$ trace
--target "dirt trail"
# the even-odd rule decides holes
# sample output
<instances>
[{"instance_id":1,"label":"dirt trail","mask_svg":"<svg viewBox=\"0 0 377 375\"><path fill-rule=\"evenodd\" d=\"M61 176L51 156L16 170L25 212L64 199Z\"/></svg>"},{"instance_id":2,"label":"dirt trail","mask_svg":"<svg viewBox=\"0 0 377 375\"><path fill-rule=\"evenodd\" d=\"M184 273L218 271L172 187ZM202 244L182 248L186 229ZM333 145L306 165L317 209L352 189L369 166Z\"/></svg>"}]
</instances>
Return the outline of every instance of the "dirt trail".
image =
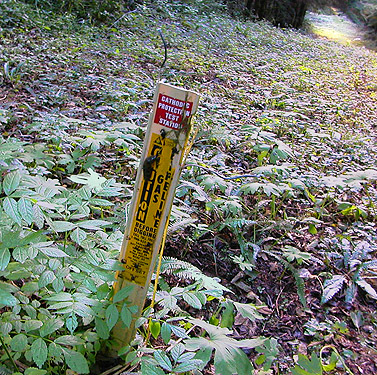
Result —
<instances>
[{"instance_id":1,"label":"dirt trail","mask_svg":"<svg viewBox=\"0 0 377 375\"><path fill-rule=\"evenodd\" d=\"M376 42L371 41L368 37L368 31L363 25L355 23L345 14L337 10L333 10L333 14L321 14L310 12L307 13L306 20L309 26L308 29L318 36L333 40L345 45L365 46L367 48L377 50Z\"/></svg>"}]
</instances>

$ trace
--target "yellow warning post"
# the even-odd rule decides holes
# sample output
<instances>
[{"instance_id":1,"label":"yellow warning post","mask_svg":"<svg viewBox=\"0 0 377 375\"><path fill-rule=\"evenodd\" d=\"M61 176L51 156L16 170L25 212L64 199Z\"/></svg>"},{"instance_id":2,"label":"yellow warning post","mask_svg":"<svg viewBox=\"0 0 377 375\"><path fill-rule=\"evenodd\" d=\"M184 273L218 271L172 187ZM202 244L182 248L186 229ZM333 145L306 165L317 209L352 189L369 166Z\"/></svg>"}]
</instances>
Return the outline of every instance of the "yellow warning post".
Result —
<instances>
[{"instance_id":1,"label":"yellow warning post","mask_svg":"<svg viewBox=\"0 0 377 375\"><path fill-rule=\"evenodd\" d=\"M133 318L129 328L122 323L118 323L113 332L113 336L116 341L116 348L120 348L129 344L135 335L135 323L142 311L158 254L162 245L166 225L168 224L169 216L181 170L183 157L186 153L186 148L191 130L191 120L197 109L199 96L197 93L159 82L155 91L153 110L150 116L139 169L137 174L134 191L128 215L127 223L119 259L123 265L123 270L118 272L116 276L117 280L114 286L114 293L128 286L133 288L125 302L130 306L138 306L138 311Z\"/></svg>"}]
</instances>

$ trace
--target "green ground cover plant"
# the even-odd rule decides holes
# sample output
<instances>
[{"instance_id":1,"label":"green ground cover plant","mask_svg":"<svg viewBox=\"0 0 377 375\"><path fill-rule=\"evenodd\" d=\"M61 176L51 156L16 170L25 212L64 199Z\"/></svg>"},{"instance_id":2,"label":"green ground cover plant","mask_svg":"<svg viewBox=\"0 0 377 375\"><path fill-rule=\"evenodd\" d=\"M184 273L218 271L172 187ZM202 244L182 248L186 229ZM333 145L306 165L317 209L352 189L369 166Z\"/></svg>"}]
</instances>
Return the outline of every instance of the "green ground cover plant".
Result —
<instances>
[{"instance_id":1,"label":"green ground cover plant","mask_svg":"<svg viewBox=\"0 0 377 375\"><path fill-rule=\"evenodd\" d=\"M209 1L145 2L103 24L80 19L70 13L60 14L31 5L10 0L1 2L0 47L0 374L99 374L116 367L112 373L131 371L143 374L375 374L377 370L376 339L377 266L376 261L377 169L376 162L377 54L362 47L345 46L298 31L274 28L270 23L232 19L225 14L225 6ZM119 320L129 325L136 308L127 303L118 309L131 291L125 288L111 300L115 271L121 267L117 259L155 85L159 79L201 92L200 108L195 122L200 128L182 176L173 210L154 309L145 307L133 346L120 349L120 363L106 361L113 344L110 332ZM168 61L161 71L164 52L158 29L162 31L168 45Z\"/></svg>"}]
</instances>

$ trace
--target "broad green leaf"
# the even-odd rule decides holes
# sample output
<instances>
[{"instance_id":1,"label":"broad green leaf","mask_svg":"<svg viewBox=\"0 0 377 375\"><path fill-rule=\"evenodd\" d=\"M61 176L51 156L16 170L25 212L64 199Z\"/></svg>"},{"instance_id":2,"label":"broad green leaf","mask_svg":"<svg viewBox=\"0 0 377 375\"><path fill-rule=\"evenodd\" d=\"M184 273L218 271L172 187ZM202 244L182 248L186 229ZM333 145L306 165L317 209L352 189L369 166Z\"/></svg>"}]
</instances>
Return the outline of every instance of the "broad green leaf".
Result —
<instances>
[{"instance_id":1,"label":"broad green leaf","mask_svg":"<svg viewBox=\"0 0 377 375\"><path fill-rule=\"evenodd\" d=\"M201 184L204 188L205 190L210 191L208 190L213 190L217 187L224 193L227 187L227 185L225 181L221 178L215 175L205 175L201 177Z\"/></svg>"},{"instance_id":2,"label":"broad green leaf","mask_svg":"<svg viewBox=\"0 0 377 375\"><path fill-rule=\"evenodd\" d=\"M60 278L55 278L52 283L52 286L55 292L59 292L63 290L65 285L64 286L64 281Z\"/></svg>"},{"instance_id":3,"label":"broad green leaf","mask_svg":"<svg viewBox=\"0 0 377 375\"><path fill-rule=\"evenodd\" d=\"M191 306L197 309L201 309L202 307L202 305L200 301L196 295L191 292L184 292L182 295L183 298L185 302L189 304Z\"/></svg>"},{"instance_id":4,"label":"broad green leaf","mask_svg":"<svg viewBox=\"0 0 377 375\"><path fill-rule=\"evenodd\" d=\"M24 324L23 328L26 333L36 330L38 330L43 324L44 323L38 320L27 320Z\"/></svg>"},{"instance_id":5,"label":"broad green leaf","mask_svg":"<svg viewBox=\"0 0 377 375\"><path fill-rule=\"evenodd\" d=\"M151 333L154 338L157 339L159 335L161 330L161 326L160 322L156 321L150 320L149 326L150 330Z\"/></svg>"},{"instance_id":6,"label":"broad green leaf","mask_svg":"<svg viewBox=\"0 0 377 375\"><path fill-rule=\"evenodd\" d=\"M168 371L172 371L172 364L169 358L165 352L161 350L156 350L153 354L155 359L162 368Z\"/></svg>"},{"instance_id":7,"label":"broad green leaf","mask_svg":"<svg viewBox=\"0 0 377 375\"><path fill-rule=\"evenodd\" d=\"M92 197L92 193L89 187L88 186L84 186L78 190L80 197L86 200L88 200Z\"/></svg>"},{"instance_id":8,"label":"broad green leaf","mask_svg":"<svg viewBox=\"0 0 377 375\"><path fill-rule=\"evenodd\" d=\"M18 188L19 184L20 184L21 176L19 171L14 171L9 173L4 177L3 184L3 188L5 195L9 195Z\"/></svg>"},{"instance_id":9,"label":"broad green leaf","mask_svg":"<svg viewBox=\"0 0 377 375\"><path fill-rule=\"evenodd\" d=\"M101 339L108 339L109 337L109 332L110 334L109 328L105 321L103 319L96 317L95 319L96 331L98 335Z\"/></svg>"},{"instance_id":10,"label":"broad green leaf","mask_svg":"<svg viewBox=\"0 0 377 375\"><path fill-rule=\"evenodd\" d=\"M66 292L60 292L58 293L52 294L51 296L44 298L46 300L52 302L52 301L56 302L60 302L73 301L73 298L71 294Z\"/></svg>"},{"instance_id":11,"label":"broad green leaf","mask_svg":"<svg viewBox=\"0 0 377 375\"><path fill-rule=\"evenodd\" d=\"M0 249L7 248L14 248L21 245L21 241L20 230L6 230L5 228L1 230L1 236Z\"/></svg>"},{"instance_id":12,"label":"broad green leaf","mask_svg":"<svg viewBox=\"0 0 377 375\"><path fill-rule=\"evenodd\" d=\"M231 328L233 327L234 319L234 306L232 302L231 301L227 301L225 304L225 308L221 316L221 322L220 326L222 327Z\"/></svg>"},{"instance_id":13,"label":"broad green leaf","mask_svg":"<svg viewBox=\"0 0 377 375\"><path fill-rule=\"evenodd\" d=\"M79 228L77 228L70 233L70 237L72 240L73 241L80 245L87 237L87 233L81 229Z\"/></svg>"},{"instance_id":14,"label":"broad green leaf","mask_svg":"<svg viewBox=\"0 0 377 375\"><path fill-rule=\"evenodd\" d=\"M102 184L103 184L107 181L106 178L105 178L101 176L90 168L88 168L89 175L88 173L84 173L77 175L75 175L68 178L73 182L81 184L87 185L91 188L96 190L100 190L102 188Z\"/></svg>"},{"instance_id":15,"label":"broad green leaf","mask_svg":"<svg viewBox=\"0 0 377 375\"><path fill-rule=\"evenodd\" d=\"M28 258L32 260L33 259L38 255L38 251L35 247L31 246L28 246L26 252Z\"/></svg>"},{"instance_id":16,"label":"broad green leaf","mask_svg":"<svg viewBox=\"0 0 377 375\"><path fill-rule=\"evenodd\" d=\"M13 351L20 352L24 351L26 348L28 343L27 336L23 334L19 334L15 336L11 339L10 346Z\"/></svg>"},{"instance_id":17,"label":"broad green leaf","mask_svg":"<svg viewBox=\"0 0 377 375\"><path fill-rule=\"evenodd\" d=\"M70 222L64 221L54 221L50 223L53 230L59 233L60 232L65 232L70 231L78 227L77 226L77 225Z\"/></svg>"},{"instance_id":18,"label":"broad green leaf","mask_svg":"<svg viewBox=\"0 0 377 375\"><path fill-rule=\"evenodd\" d=\"M9 322L1 322L0 320L0 332L3 336L4 337L8 335L12 330L13 327L11 323Z\"/></svg>"},{"instance_id":19,"label":"broad green leaf","mask_svg":"<svg viewBox=\"0 0 377 375\"><path fill-rule=\"evenodd\" d=\"M43 375L47 374L47 370L38 369L33 367L30 367L25 370L24 375Z\"/></svg>"},{"instance_id":20,"label":"broad green leaf","mask_svg":"<svg viewBox=\"0 0 377 375\"><path fill-rule=\"evenodd\" d=\"M173 325L170 325L171 330L173 334L180 338L187 338L189 337L186 332L184 328Z\"/></svg>"},{"instance_id":21,"label":"broad green leaf","mask_svg":"<svg viewBox=\"0 0 377 375\"><path fill-rule=\"evenodd\" d=\"M141 367L141 375L165 375L165 372L160 368L154 364L142 362Z\"/></svg>"},{"instance_id":22,"label":"broad green leaf","mask_svg":"<svg viewBox=\"0 0 377 375\"><path fill-rule=\"evenodd\" d=\"M210 360L212 356L213 349L210 347L203 347L205 348L201 348L195 353L195 357L194 358L198 360L201 360L203 364L202 363L201 369L203 369L207 364Z\"/></svg>"},{"instance_id":23,"label":"broad green leaf","mask_svg":"<svg viewBox=\"0 0 377 375\"><path fill-rule=\"evenodd\" d=\"M234 349L234 352L232 360L233 360L236 366L237 372L237 374L253 374L254 372L253 365L249 358L247 356L242 350L238 349ZM216 364L215 367L216 369Z\"/></svg>"},{"instance_id":24,"label":"broad green leaf","mask_svg":"<svg viewBox=\"0 0 377 375\"><path fill-rule=\"evenodd\" d=\"M63 250L58 249L57 247L51 246L42 246L37 249L45 255L49 257L68 257L68 253L67 255Z\"/></svg>"},{"instance_id":25,"label":"broad green leaf","mask_svg":"<svg viewBox=\"0 0 377 375\"><path fill-rule=\"evenodd\" d=\"M308 229L309 233L313 234L314 235L318 233L318 231L314 224L309 224L309 228Z\"/></svg>"},{"instance_id":26,"label":"broad green leaf","mask_svg":"<svg viewBox=\"0 0 377 375\"><path fill-rule=\"evenodd\" d=\"M47 359L48 350L45 342L42 338L38 338L33 342L31 346L32 356L33 360L38 367L41 368Z\"/></svg>"},{"instance_id":27,"label":"broad green leaf","mask_svg":"<svg viewBox=\"0 0 377 375\"><path fill-rule=\"evenodd\" d=\"M0 290L13 293L17 293L20 289L16 286L7 282L0 281Z\"/></svg>"},{"instance_id":28,"label":"broad green leaf","mask_svg":"<svg viewBox=\"0 0 377 375\"><path fill-rule=\"evenodd\" d=\"M82 339L76 336L70 335L64 335L59 337L54 341L56 344L65 345L71 346L82 345L85 343Z\"/></svg>"},{"instance_id":29,"label":"broad green leaf","mask_svg":"<svg viewBox=\"0 0 377 375\"><path fill-rule=\"evenodd\" d=\"M64 348L64 355L65 361L69 368L79 374L88 374L89 372L89 368L88 363L86 359L81 353L68 349Z\"/></svg>"},{"instance_id":30,"label":"broad green leaf","mask_svg":"<svg viewBox=\"0 0 377 375\"><path fill-rule=\"evenodd\" d=\"M46 321L45 321L39 332L41 337L47 336L61 328L64 325L64 321L60 319L50 319Z\"/></svg>"},{"instance_id":31,"label":"broad green leaf","mask_svg":"<svg viewBox=\"0 0 377 375\"><path fill-rule=\"evenodd\" d=\"M43 228L45 219L42 209L40 208L38 204L34 204L33 209L33 220L38 228L41 229Z\"/></svg>"},{"instance_id":32,"label":"broad green leaf","mask_svg":"<svg viewBox=\"0 0 377 375\"><path fill-rule=\"evenodd\" d=\"M253 349L257 347L261 346L268 340L267 338L259 337L255 339L249 339L239 340L237 346L244 348L248 348Z\"/></svg>"},{"instance_id":33,"label":"broad green leaf","mask_svg":"<svg viewBox=\"0 0 377 375\"><path fill-rule=\"evenodd\" d=\"M76 313L78 315L84 318L94 316L95 314L94 312L90 307L83 303L79 302L76 302L72 304L72 311Z\"/></svg>"},{"instance_id":34,"label":"broad green leaf","mask_svg":"<svg viewBox=\"0 0 377 375\"><path fill-rule=\"evenodd\" d=\"M170 353L171 353L172 358L174 362L177 362L181 355L184 353L185 349L184 345L181 343L179 343L173 347ZM185 353L189 355L190 355L194 356L194 353Z\"/></svg>"},{"instance_id":35,"label":"broad green leaf","mask_svg":"<svg viewBox=\"0 0 377 375\"><path fill-rule=\"evenodd\" d=\"M264 366L263 366L265 370L269 369L271 366L273 361L275 361L278 357L280 351L277 339L273 338L269 339L266 339L263 343L263 344L255 348L257 352L262 354L259 358L259 362L263 363L264 361Z\"/></svg>"},{"instance_id":36,"label":"broad green leaf","mask_svg":"<svg viewBox=\"0 0 377 375\"><path fill-rule=\"evenodd\" d=\"M296 366L291 370L292 374L293 375L322 375L323 373L322 367L319 359L313 351L311 358L312 359L308 359L305 355L299 354L298 355L298 361Z\"/></svg>"},{"instance_id":37,"label":"broad green leaf","mask_svg":"<svg viewBox=\"0 0 377 375\"><path fill-rule=\"evenodd\" d=\"M127 285L119 291L117 292L113 298L113 302L116 303L121 301L128 297L131 292L134 288L134 286L132 285Z\"/></svg>"},{"instance_id":38,"label":"broad green leaf","mask_svg":"<svg viewBox=\"0 0 377 375\"><path fill-rule=\"evenodd\" d=\"M161 327L161 336L163 340L166 345L168 344L171 338L171 327L169 323L163 322L162 326Z\"/></svg>"},{"instance_id":39,"label":"broad green leaf","mask_svg":"<svg viewBox=\"0 0 377 375\"><path fill-rule=\"evenodd\" d=\"M106 322L108 326L109 331L110 330L114 327L117 322L119 318L119 312L115 304L112 304L107 307L105 312Z\"/></svg>"},{"instance_id":40,"label":"broad green leaf","mask_svg":"<svg viewBox=\"0 0 377 375\"><path fill-rule=\"evenodd\" d=\"M51 271L49 270L45 270L41 275L38 281L38 284L40 288L42 288L46 286L52 282L55 278L55 274Z\"/></svg>"},{"instance_id":41,"label":"broad green leaf","mask_svg":"<svg viewBox=\"0 0 377 375\"><path fill-rule=\"evenodd\" d=\"M48 353L49 357L58 358L59 358L62 356L63 352L62 347L54 342L51 342L48 346Z\"/></svg>"},{"instance_id":42,"label":"broad green leaf","mask_svg":"<svg viewBox=\"0 0 377 375\"><path fill-rule=\"evenodd\" d=\"M37 311L35 307L29 304L25 304L21 307L25 310L25 313L32 319L36 319L37 317ZM38 305L37 305L38 307L40 306ZM33 302L35 303L34 300Z\"/></svg>"},{"instance_id":43,"label":"broad green leaf","mask_svg":"<svg viewBox=\"0 0 377 375\"><path fill-rule=\"evenodd\" d=\"M89 201L90 204L96 206L100 206L109 207L114 205L115 204L107 200L98 198L91 198Z\"/></svg>"},{"instance_id":44,"label":"broad green leaf","mask_svg":"<svg viewBox=\"0 0 377 375\"><path fill-rule=\"evenodd\" d=\"M173 369L174 373L184 373L189 372L193 370L201 368L203 362L200 360L189 360L191 361L187 361L180 363Z\"/></svg>"},{"instance_id":45,"label":"broad green leaf","mask_svg":"<svg viewBox=\"0 0 377 375\"><path fill-rule=\"evenodd\" d=\"M13 250L12 255L13 258L18 262L23 263L29 258L28 253L28 248L27 246L23 246L21 247L17 247ZM0 251L1 253L1 249Z\"/></svg>"},{"instance_id":46,"label":"broad green leaf","mask_svg":"<svg viewBox=\"0 0 377 375\"><path fill-rule=\"evenodd\" d=\"M7 267L9 263L10 259L10 252L8 248L2 249L0 247L0 271L4 271Z\"/></svg>"},{"instance_id":47,"label":"broad green leaf","mask_svg":"<svg viewBox=\"0 0 377 375\"><path fill-rule=\"evenodd\" d=\"M33 207L30 200L23 197L21 197L18 202L17 206L19 214L21 215L22 219L26 221L26 223L30 225L32 223L33 219Z\"/></svg>"},{"instance_id":48,"label":"broad green leaf","mask_svg":"<svg viewBox=\"0 0 377 375\"><path fill-rule=\"evenodd\" d=\"M3 305L11 307L16 305L18 302L18 301L11 293L6 291L0 290L0 305Z\"/></svg>"},{"instance_id":49,"label":"broad green leaf","mask_svg":"<svg viewBox=\"0 0 377 375\"><path fill-rule=\"evenodd\" d=\"M198 319L191 319L188 321L206 330L210 338L200 337L196 337L185 341L186 349L190 351L195 351L199 349L204 350L207 348L207 353L209 349L215 350L214 362L216 371L216 374L226 375L241 374L252 374L252 366L249 359L240 348L247 347L250 343L246 340L238 341L228 336L233 332L226 328L215 326Z\"/></svg>"},{"instance_id":50,"label":"broad green leaf","mask_svg":"<svg viewBox=\"0 0 377 375\"><path fill-rule=\"evenodd\" d=\"M283 192L281 190L276 184L272 183L266 183L264 184L263 185L263 189L265 193L268 197L272 194L276 196L281 196L279 195Z\"/></svg>"},{"instance_id":51,"label":"broad green leaf","mask_svg":"<svg viewBox=\"0 0 377 375\"><path fill-rule=\"evenodd\" d=\"M105 299L108 295L110 291L110 289L107 283L102 283L97 289L97 295L98 299Z\"/></svg>"},{"instance_id":52,"label":"broad green leaf","mask_svg":"<svg viewBox=\"0 0 377 375\"><path fill-rule=\"evenodd\" d=\"M39 291L39 287L37 282L29 281L21 287L21 289L24 293L28 294L36 292L38 289Z\"/></svg>"},{"instance_id":53,"label":"broad green leaf","mask_svg":"<svg viewBox=\"0 0 377 375\"><path fill-rule=\"evenodd\" d=\"M21 226L21 216L19 212L18 211L18 207L17 202L16 200L12 198L6 197L3 202L3 208L5 213L15 222L19 225Z\"/></svg>"},{"instance_id":54,"label":"broad green leaf","mask_svg":"<svg viewBox=\"0 0 377 375\"><path fill-rule=\"evenodd\" d=\"M177 359L177 362L182 363L182 362L186 362L194 358L196 354L197 353L191 352L184 352L186 353L182 353ZM183 346L184 348L184 345Z\"/></svg>"},{"instance_id":55,"label":"broad green leaf","mask_svg":"<svg viewBox=\"0 0 377 375\"><path fill-rule=\"evenodd\" d=\"M78 326L78 321L76 316L73 312L66 320L66 322L65 324L68 330L72 335L77 328Z\"/></svg>"},{"instance_id":56,"label":"broad green leaf","mask_svg":"<svg viewBox=\"0 0 377 375\"><path fill-rule=\"evenodd\" d=\"M130 310L127 306L127 304L124 304L122 307L120 315L122 320L126 327L130 327L132 319L132 314Z\"/></svg>"},{"instance_id":57,"label":"broad green leaf","mask_svg":"<svg viewBox=\"0 0 377 375\"><path fill-rule=\"evenodd\" d=\"M259 188L263 186L263 184L255 182L253 183L248 183L244 185L241 186L240 191L241 192L244 194L255 194L258 190Z\"/></svg>"},{"instance_id":58,"label":"broad green leaf","mask_svg":"<svg viewBox=\"0 0 377 375\"><path fill-rule=\"evenodd\" d=\"M249 320L253 322L258 319L264 319L262 315L258 312L258 310L255 305L251 304L252 303L248 304L244 303L234 302L234 305L237 310L244 318L248 318Z\"/></svg>"},{"instance_id":59,"label":"broad green leaf","mask_svg":"<svg viewBox=\"0 0 377 375\"><path fill-rule=\"evenodd\" d=\"M101 230L102 227L110 224L109 222L102 220L87 220L85 221L79 222L78 221L77 226L84 229L93 230Z\"/></svg>"},{"instance_id":60,"label":"broad green leaf","mask_svg":"<svg viewBox=\"0 0 377 375\"><path fill-rule=\"evenodd\" d=\"M297 248L292 246L287 245L282 248L284 257L290 262L293 262L295 259L299 265L305 260L310 260L311 258L311 254L306 252L303 252L298 249Z\"/></svg>"},{"instance_id":61,"label":"broad green leaf","mask_svg":"<svg viewBox=\"0 0 377 375\"><path fill-rule=\"evenodd\" d=\"M228 350L224 347L220 346L216 351L215 349L214 362L215 370L216 374L226 375L230 375L239 374L240 372L237 371L237 364L235 361L235 356L236 350L233 348L228 348ZM250 371L246 372L241 372L244 374L252 374L252 368L250 364ZM246 358L246 360L250 363L250 362L244 353L243 353Z\"/></svg>"}]
</instances>

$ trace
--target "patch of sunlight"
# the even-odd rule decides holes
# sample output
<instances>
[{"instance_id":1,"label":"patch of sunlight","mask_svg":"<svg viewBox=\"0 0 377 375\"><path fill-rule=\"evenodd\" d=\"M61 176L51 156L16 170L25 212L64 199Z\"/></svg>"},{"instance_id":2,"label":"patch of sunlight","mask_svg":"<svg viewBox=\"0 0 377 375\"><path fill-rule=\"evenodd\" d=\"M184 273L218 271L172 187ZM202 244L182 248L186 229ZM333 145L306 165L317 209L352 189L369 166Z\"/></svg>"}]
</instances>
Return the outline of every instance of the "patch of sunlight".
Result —
<instances>
[{"instance_id":1,"label":"patch of sunlight","mask_svg":"<svg viewBox=\"0 0 377 375\"><path fill-rule=\"evenodd\" d=\"M332 40L336 41L342 44L347 45L353 44L357 41L355 39L351 39L348 35L344 34L344 32L327 28L314 28L313 30L316 35Z\"/></svg>"},{"instance_id":2,"label":"patch of sunlight","mask_svg":"<svg viewBox=\"0 0 377 375\"><path fill-rule=\"evenodd\" d=\"M309 12L306 18L310 26L310 31L320 37L335 41L344 45L365 45L365 35L360 26L352 22L346 15L339 13L328 15L320 14Z\"/></svg>"}]
</instances>

